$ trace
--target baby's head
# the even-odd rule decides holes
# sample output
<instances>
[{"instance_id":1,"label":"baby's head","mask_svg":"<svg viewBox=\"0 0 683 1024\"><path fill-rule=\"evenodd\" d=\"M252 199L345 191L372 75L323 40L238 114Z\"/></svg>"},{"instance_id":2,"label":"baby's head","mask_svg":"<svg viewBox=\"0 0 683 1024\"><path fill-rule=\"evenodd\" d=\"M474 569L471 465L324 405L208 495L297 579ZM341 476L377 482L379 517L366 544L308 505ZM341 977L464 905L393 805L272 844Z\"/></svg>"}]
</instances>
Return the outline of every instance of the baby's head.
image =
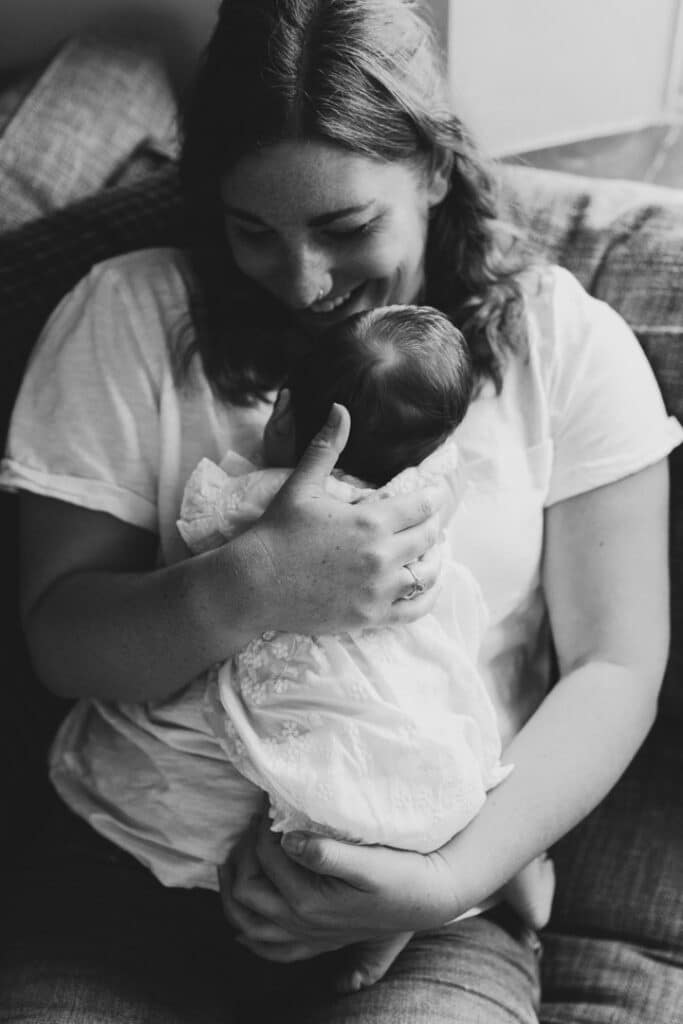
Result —
<instances>
[{"instance_id":1,"label":"baby's head","mask_svg":"<svg viewBox=\"0 0 683 1024\"><path fill-rule=\"evenodd\" d=\"M264 436L264 455L269 465L293 465L326 419L334 401L347 407L352 425L348 441L336 465L345 472L380 487L404 468L416 465L439 446L463 419L471 396L473 382L470 356L463 336L444 314L429 306L387 306L357 314L334 326L317 340L315 348L292 364L284 390L279 397Z\"/></svg>"}]
</instances>

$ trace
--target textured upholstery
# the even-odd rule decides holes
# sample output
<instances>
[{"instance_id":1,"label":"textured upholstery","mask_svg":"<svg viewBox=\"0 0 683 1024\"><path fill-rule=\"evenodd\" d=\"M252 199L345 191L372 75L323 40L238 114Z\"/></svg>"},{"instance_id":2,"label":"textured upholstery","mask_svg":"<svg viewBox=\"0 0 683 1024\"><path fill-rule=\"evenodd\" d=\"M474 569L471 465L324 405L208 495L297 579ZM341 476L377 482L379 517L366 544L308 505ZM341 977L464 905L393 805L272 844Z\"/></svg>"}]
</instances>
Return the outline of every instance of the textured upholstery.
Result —
<instances>
[{"instance_id":1,"label":"textured upholstery","mask_svg":"<svg viewBox=\"0 0 683 1024\"><path fill-rule=\"evenodd\" d=\"M148 47L91 35L68 37L44 65L19 74L0 95L0 230L8 231L110 185L126 182L177 156L177 104L165 69L157 54Z\"/></svg>"},{"instance_id":2,"label":"textured upholstery","mask_svg":"<svg viewBox=\"0 0 683 1024\"><path fill-rule=\"evenodd\" d=\"M522 167L506 168L502 181L502 205L507 217L526 230L536 248L544 255L569 268L592 294L614 306L634 329L656 373L669 412L683 421L683 191L629 182L600 180ZM677 448L671 456L672 498L671 539L672 583L672 654L662 697L662 714L683 721L683 688L680 681L683 662L683 450Z\"/></svg>"}]
</instances>

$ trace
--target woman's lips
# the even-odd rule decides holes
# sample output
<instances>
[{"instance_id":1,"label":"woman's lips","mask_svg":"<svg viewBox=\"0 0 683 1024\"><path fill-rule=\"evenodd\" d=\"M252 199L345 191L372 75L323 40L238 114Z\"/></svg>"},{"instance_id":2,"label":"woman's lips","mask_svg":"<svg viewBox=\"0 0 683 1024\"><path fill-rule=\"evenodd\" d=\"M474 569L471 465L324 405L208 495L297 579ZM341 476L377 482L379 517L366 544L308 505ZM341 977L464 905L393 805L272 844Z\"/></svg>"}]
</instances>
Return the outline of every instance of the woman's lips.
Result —
<instances>
[{"instance_id":1,"label":"woman's lips","mask_svg":"<svg viewBox=\"0 0 683 1024\"><path fill-rule=\"evenodd\" d=\"M332 298L327 298L317 301L309 306L303 311L306 316L312 319L317 317L324 318L332 313L344 313L358 297L365 286L366 282L363 283L348 291Z\"/></svg>"},{"instance_id":2,"label":"woman's lips","mask_svg":"<svg viewBox=\"0 0 683 1024\"><path fill-rule=\"evenodd\" d=\"M309 311L316 313L327 313L332 311L340 306L350 298L352 291L349 291L342 295L334 298L320 300L312 304L308 307Z\"/></svg>"}]
</instances>

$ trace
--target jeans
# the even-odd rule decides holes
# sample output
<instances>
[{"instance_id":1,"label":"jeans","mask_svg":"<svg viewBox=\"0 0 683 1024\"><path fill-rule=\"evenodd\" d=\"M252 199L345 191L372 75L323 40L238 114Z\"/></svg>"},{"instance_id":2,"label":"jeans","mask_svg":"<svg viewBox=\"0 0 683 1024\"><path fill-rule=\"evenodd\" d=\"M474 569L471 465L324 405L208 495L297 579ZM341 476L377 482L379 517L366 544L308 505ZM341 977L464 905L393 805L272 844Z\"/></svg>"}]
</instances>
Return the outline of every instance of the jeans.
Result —
<instances>
[{"instance_id":1,"label":"jeans","mask_svg":"<svg viewBox=\"0 0 683 1024\"><path fill-rule=\"evenodd\" d=\"M415 937L380 983L360 993L338 997L331 986L345 951L286 966L259 960L232 940L215 893L201 890L168 889L159 884L147 870L72 815L54 798L50 816L30 855L16 869L3 901L1 921L8 942L0 957L0 1023L5 1024L247 1024L273 1020L303 1024L421 1024L532 1024L538 1020L540 945L536 936L505 908Z\"/></svg>"}]
</instances>

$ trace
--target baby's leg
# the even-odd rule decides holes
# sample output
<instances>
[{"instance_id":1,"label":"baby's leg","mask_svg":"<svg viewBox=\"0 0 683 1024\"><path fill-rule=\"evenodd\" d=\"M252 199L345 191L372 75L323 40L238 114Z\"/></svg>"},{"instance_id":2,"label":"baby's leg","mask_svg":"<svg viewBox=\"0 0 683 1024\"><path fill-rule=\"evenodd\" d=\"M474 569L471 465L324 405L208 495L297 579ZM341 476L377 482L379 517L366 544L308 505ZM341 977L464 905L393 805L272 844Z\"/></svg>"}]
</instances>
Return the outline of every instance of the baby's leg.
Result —
<instances>
[{"instance_id":1,"label":"baby's leg","mask_svg":"<svg viewBox=\"0 0 683 1024\"><path fill-rule=\"evenodd\" d=\"M545 854L534 859L501 889L500 894L518 913L527 925L535 930L543 929L547 924L550 916L555 887L555 873L552 860Z\"/></svg>"},{"instance_id":2,"label":"baby's leg","mask_svg":"<svg viewBox=\"0 0 683 1024\"><path fill-rule=\"evenodd\" d=\"M413 932L402 932L389 937L360 943L348 949L349 959L343 972L336 982L337 992L344 993L356 992L363 988L368 988L382 978L412 937Z\"/></svg>"}]
</instances>

